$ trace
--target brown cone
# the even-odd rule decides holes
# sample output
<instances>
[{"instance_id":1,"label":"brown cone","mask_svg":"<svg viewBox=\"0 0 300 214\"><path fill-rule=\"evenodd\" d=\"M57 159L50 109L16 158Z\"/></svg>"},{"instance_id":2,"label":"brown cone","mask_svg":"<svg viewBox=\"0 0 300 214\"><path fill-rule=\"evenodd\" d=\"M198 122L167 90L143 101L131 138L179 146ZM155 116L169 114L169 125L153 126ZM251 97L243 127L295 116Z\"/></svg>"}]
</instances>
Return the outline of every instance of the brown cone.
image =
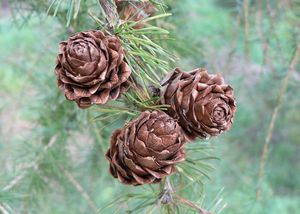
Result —
<instances>
[{"instance_id":1,"label":"brown cone","mask_svg":"<svg viewBox=\"0 0 300 214\"><path fill-rule=\"evenodd\" d=\"M148 0L145 0L140 2L124 0L115 0L116 6L121 19L125 21L136 21L134 22L140 21L155 14L157 11L156 7ZM135 26L135 28L143 28L145 24L140 23Z\"/></svg>"},{"instance_id":2,"label":"brown cone","mask_svg":"<svg viewBox=\"0 0 300 214\"><path fill-rule=\"evenodd\" d=\"M117 99L121 94L127 90L129 86L128 79L131 75L131 71L128 65L124 60L124 52L123 52L120 40L114 36L106 36L102 31L89 31L81 32L72 36L66 41L60 43L55 72L58 80L58 87L64 92L67 99L74 101L82 108L86 108L94 104L104 104L111 100Z\"/></svg>"},{"instance_id":3,"label":"brown cone","mask_svg":"<svg viewBox=\"0 0 300 214\"><path fill-rule=\"evenodd\" d=\"M234 114L236 111L236 103L231 86L225 84L223 78L219 75L211 75L204 69L196 69L188 73L184 72L177 68L176 70L168 74L166 78L163 80L160 95L162 104L171 105L167 112L169 115L177 119L179 123L185 132L187 137L191 140L195 139L197 137L204 139L212 136L216 136L225 131L229 130L232 125Z\"/></svg>"},{"instance_id":4,"label":"brown cone","mask_svg":"<svg viewBox=\"0 0 300 214\"><path fill-rule=\"evenodd\" d=\"M106 156L110 163L110 171L113 177L117 178L122 182L126 184L134 185L151 184L160 182L162 178L169 175L175 171L175 165L185 159L185 155L183 147L185 139L178 124L169 116L163 112L159 111L152 111L154 112L144 111L137 119L130 122L122 129L118 129L112 134L110 149L107 151Z\"/></svg>"}]
</instances>

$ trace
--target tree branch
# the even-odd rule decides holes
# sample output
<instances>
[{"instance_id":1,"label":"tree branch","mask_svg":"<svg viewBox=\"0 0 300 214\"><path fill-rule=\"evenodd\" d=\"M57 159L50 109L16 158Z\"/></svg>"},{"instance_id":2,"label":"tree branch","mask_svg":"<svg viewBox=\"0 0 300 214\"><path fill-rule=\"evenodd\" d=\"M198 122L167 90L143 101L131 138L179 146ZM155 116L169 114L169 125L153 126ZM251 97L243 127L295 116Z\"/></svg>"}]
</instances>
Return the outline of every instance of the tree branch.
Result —
<instances>
[{"instance_id":1,"label":"tree branch","mask_svg":"<svg viewBox=\"0 0 300 214\"><path fill-rule=\"evenodd\" d=\"M270 36L269 34L269 37L272 37L276 40L276 48L278 53L282 53L283 51L282 44L281 46L281 41L278 36L278 33L276 31L276 16L277 16L275 11L272 7L270 0L266 0L266 3L268 16L267 16L269 20L270 28L270 32L273 34ZM280 54L280 57L278 59L280 64L284 64L285 59Z\"/></svg>"},{"instance_id":2,"label":"tree branch","mask_svg":"<svg viewBox=\"0 0 300 214\"><path fill-rule=\"evenodd\" d=\"M272 114L272 116L268 129L267 134L261 156L260 160L260 164L256 194L256 199L258 202L261 198L261 185L263 180L265 168L265 164L268 156L269 145L272 137L274 127L277 117L279 108L284 95L286 91L288 85L289 79L297 64L300 56L300 44L298 44L297 48L294 53L286 75L280 90L280 92L277 99L276 105Z\"/></svg>"},{"instance_id":3,"label":"tree branch","mask_svg":"<svg viewBox=\"0 0 300 214\"><path fill-rule=\"evenodd\" d=\"M250 47L250 43L249 26L249 2L248 0L244 0L244 17L245 21L244 19L245 24L244 22L245 28L245 54L248 59L249 55Z\"/></svg>"},{"instance_id":4,"label":"tree branch","mask_svg":"<svg viewBox=\"0 0 300 214\"><path fill-rule=\"evenodd\" d=\"M174 191L173 190L170 182L168 177L166 177L165 182L165 184L161 186L162 191L161 195L159 199L159 203L162 204L168 204L173 202L173 199L172 195Z\"/></svg>"},{"instance_id":5,"label":"tree branch","mask_svg":"<svg viewBox=\"0 0 300 214\"><path fill-rule=\"evenodd\" d=\"M266 63L267 61L267 57L269 48L269 44L268 39L265 38L264 29L264 25L263 21L264 19L263 6L263 2L261 1L258 2L257 19L257 31L260 38L262 44L262 48L263 56L261 67L261 72L263 71L263 67ZM274 67L273 64L271 65L272 69ZM274 72L274 69L270 70Z\"/></svg>"},{"instance_id":6,"label":"tree branch","mask_svg":"<svg viewBox=\"0 0 300 214\"><path fill-rule=\"evenodd\" d=\"M163 205L170 204L174 204L174 199L175 198L179 203L184 204L189 207L193 208L195 210L199 211L199 213L204 214L211 214L211 213L200 207L187 199L183 198L178 195L174 194L174 191L171 185L170 181L168 177L166 177L164 185L161 186L161 188L163 188L161 196L159 199L159 204L165 204ZM174 198L172 197L174 196Z\"/></svg>"},{"instance_id":7,"label":"tree branch","mask_svg":"<svg viewBox=\"0 0 300 214\"><path fill-rule=\"evenodd\" d=\"M28 164L22 173L9 182L10 183L1 190L4 192L8 191L10 190L20 183L24 178L27 174L29 169L30 169L34 168L38 166L38 163L44 155L55 143L57 139L57 135L54 135L50 140L48 144L44 147L42 152L34 159L34 161Z\"/></svg>"},{"instance_id":8,"label":"tree branch","mask_svg":"<svg viewBox=\"0 0 300 214\"><path fill-rule=\"evenodd\" d=\"M112 3L112 0L99 0L99 3L101 7L103 10L106 20L108 28L111 33L113 33L114 28L119 24L119 16L117 10L117 9L114 3Z\"/></svg>"},{"instance_id":9,"label":"tree branch","mask_svg":"<svg viewBox=\"0 0 300 214\"><path fill-rule=\"evenodd\" d=\"M9 212L6 207L5 205L0 203L0 213L7 214L9 214Z\"/></svg>"},{"instance_id":10,"label":"tree branch","mask_svg":"<svg viewBox=\"0 0 300 214\"><path fill-rule=\"evenodd\" d=\"M63 173L68 180L76 189L82 196L87 202L89 206L93 211L93 212L97 214L100 213L98 209L96 207L92 201L91 197L88 194L80 184L73 176L73 175L61 166L60 168Z\"/></svg>"},{"instance_id":11,"label":"tree branch","mask_svg":"<svg viewBox=\"0 0 300 214\"><path fill-rule=\"evenodd\" d=\"M175 197L179 202L188 206L198 211L199 213L204 214L211 214L211 213L206 211L206 210L202 208L190 201L177 195L175 195Z\"/></svg>"}]
</instances>

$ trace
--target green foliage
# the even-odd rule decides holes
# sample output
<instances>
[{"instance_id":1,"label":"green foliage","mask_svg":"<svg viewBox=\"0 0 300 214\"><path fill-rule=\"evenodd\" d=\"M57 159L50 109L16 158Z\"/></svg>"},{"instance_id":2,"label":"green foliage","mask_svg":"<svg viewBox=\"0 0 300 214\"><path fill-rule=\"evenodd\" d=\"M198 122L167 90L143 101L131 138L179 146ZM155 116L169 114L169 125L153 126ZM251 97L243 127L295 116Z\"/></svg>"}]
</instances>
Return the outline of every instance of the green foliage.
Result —
<instances>
[{"instance_id":1,"label":"green foliage","mask_svg":"<svg viewBox=\"0 0 300 214\"><path fill-rule=\"evenodd\" d=\"M159 1L154 1L165 13L152 18L145 29L137 30L132 27L138 23L128 22L117 27L115 31L123 41L124 47L128 53L127 59L136 75L139 90L132 90L122 101L133 106L128 107L121 102L114 102L102 108L97 107L87 110L78 110L75 104L68 102L57 89L53 72L58 42L67 38L69 33L94 28L102 29L105 25L103 21L103 15L97 1L75 0L34 0L11 1L16 25L12 27L10 18L0 18L0 46L6 53L0 55L0 115L0 168L0 205L5 207L10 213L92 213L91 208L82 195L64 174L62 168L68 171L87 193L100 213L197 213L197 209L187 205L191 201L195 207L202 207L214 213L297 213L300 208L299 199L300 180L296 173L300 170L299 151L299 98L299 73L295 72L282 106L275 127L270 154L266 167L266 175L262 186L264 194L261 202L255 202L255 195L259 157L267 128L282 79L286 72L294 47L299 41L299 1L294 1L289 5L285 5L283 0L263 1L262 10L262 37L258 32L259 23L256 18L259 7L256 1L250 1L250 56L246 60L244 56L245 37L244 30L243 1L224 1L192 0L168 2L169 8ZM180 66L187 70L201 66L207 66L212 73L221 72L235 89L239 108L232 131L224 137L187 145L188 160L179 166L178 172L170 177L170 185L175 192L173 196L174 204L158 206L166 185L151 185L135 188L122 185L107 173L108 164L104 157L112 130L123 126L124 122L135 117L141 109L163 109L165 106L156 106L157 97L148 93L148 85L159 85L159 79L174 66ZM13 181L18 181L9 191L2 191ZM263 46L267 41L268 51L264 51ZM267 2L270 2L271 12L268 8Z\"/></svg>"}]
</instances>

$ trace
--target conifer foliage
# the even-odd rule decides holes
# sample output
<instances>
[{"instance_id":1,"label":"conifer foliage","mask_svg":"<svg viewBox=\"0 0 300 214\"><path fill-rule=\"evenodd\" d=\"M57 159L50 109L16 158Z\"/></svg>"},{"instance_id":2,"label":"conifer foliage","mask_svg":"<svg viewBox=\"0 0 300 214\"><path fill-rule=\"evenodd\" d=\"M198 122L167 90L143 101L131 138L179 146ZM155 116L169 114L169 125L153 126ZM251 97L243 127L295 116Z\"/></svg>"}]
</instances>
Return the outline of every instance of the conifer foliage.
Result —
<instances>
[{"instance_id":1,"label":"conifer foliage","mask_svg":"<svg viewBox=\"0 0 300 214\"><path fill-rule=\"evenodd\" d=\"M151 113L141 108L136 109L142 112L138 119L129 123L124 129L115 131L111 139L111 146L106 156L110 163L110 170L113 176L117 178L123 183L136 185L156 183L174 171L176 163L182 162L185 158L182 148L184 141L194 141L196 137L205 138L218 135L231 128L234 114L236 110L236 105L232 87L226 84L220 75L211 75L204 69L197 69L191 72L185 72L177 69L166 76L165 81L160 81L163 85L157 89L161 91L159 99L169 110L169 114L173 119L166 117L163 112L155 111ZM65 93L67 99L76 101L79 107L83 108L95 104L101 105L118 98L130 87L129 78L131 74L131 70L126 61L124 54L126 54L117 35L107 36L101 31L94 30L79 33L69 38L67 42L60 43L60 53L57 58L58 64L55 69L58 80L58 85ZM143 10L155 6L149 2L141 2L133 4L117 1L119 13L125 9L125 27L131 16L134 29L144 18L138 15L143 12L149 16L154 14ZM106 14L108 25L114 29L123 25L112 26L110 20L113 6L116 11L116 7L112 2L99 0ZM132 87L133 93L143 94L139 81L132 81L131 85L136 85L140 87ZM138 75L134 72L131 79L138 79ZM141 60L146 66L147 62L137 56L137 60ZM140 77L140 81L145 84L146 79ZM144 107L150 109L154 106L150 104ZM114 30L107 29L110 33L115 34ZM186 135L181 137L183 129ZM138 25L140 29L147 26ZM146 67L144 73L149 73ZM136 73L141 72L137 68Z\"/></svg>"},{"instance_id":2,"label":"conifer foliage","mask_svg":"<svg viewBox=\"0 0 300 214\"><path fill-rule=\"evenodd\" d=\"M209 74L205 68L199 68L189 72L185 72L178 68L174 72L175 57L171 54L172 50L165 50L162 46L162 41L168 38L168 31L159 24L164 18L172 14L166 13L167 5L161 0L128 1L112 0L100 0L90 1L70 0L68 5L59 0L50 1L29 1L28 5L34 8L47 8L47 14L56 16L65 27L69 37L59 43L53 80L56 78L59 93L52 96L55 109L46 109L54 116L60 111L69 117L56 129L63 130L71 129L68 121L77 119L77 123L87 129L91 128L91 116L96 121L100 121L99 126L93 124L93 132L102 150L92 158L96 159L100 156L107 159L106 169L99 167L100 172L110 174L115 178L112 182L120 182L132 191L142 185L147 192L132 194L121 193L125 196L115 199L112 204L121 204L133 198L137 201L129 213L143 209L157 209L166 213L178 213L189 210L205 213L210 213L180 193L198 186L203 190L203 179L212 168L206 161L215 157L207 151L212 149L203 139L219 135L231 128L236 110L236 103L232 87L228 85L220 74ZM105 209L94 204L93 200L68 170L68 167L56 162L48 168L55 169L55 175L46 175L60 182L62 176L68 180L83 197L92 211L98 213ZM63 141L67 140L68 132L64 132L63 136L42 139L49 143L43 151L48 155L47 151L59 139L63 143L56 147L60 154L64 154L66 145ZM109 136L100 140L99 133L113 119L118 120L122 127L110 129ZM41 116L43 131L47 130L47 124L56 120L48 121ZM39 156L29 169L33 170L36 161L42 162L44 156ZM48 159L55 160L57 153L53 151ZM56 101L61 94L66 99ZM199 199L204 195L199 190ZM13 182L8 188L15 188ZM100 10L95 12L95 6ZM77 104L76 108L70 106Z\"/></svg>"}]
</instances>

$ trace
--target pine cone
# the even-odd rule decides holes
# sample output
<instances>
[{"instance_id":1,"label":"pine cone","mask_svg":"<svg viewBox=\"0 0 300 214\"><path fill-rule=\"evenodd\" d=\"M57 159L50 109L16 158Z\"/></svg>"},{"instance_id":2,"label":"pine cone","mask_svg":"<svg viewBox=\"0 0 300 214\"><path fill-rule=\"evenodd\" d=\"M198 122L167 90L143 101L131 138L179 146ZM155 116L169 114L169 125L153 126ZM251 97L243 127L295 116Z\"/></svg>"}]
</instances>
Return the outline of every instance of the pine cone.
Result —
<instances>
[{"instance_id":1,"label":"pine cone","mask_svg":"<svg viewBox=\"0 0 300 214\"><path fill-rule=\"evenodd\" d=\"M124 52L123 52L120 40L114 36L106 36L103 32L97 31L86 31L75 34L66 41L60 43L59 52L57 59L57 64L55 70L57 76L59 88L64 91L65 95L68 100L76 101L79 107L86 108L94 104L104 104L111 100L115 100L124 92L128 89L129 85L128 79L131 75L131 71L128 65L124 60Z\"/></svg>"},{"instance_id":2,"label":"pine cone","mask_svg":"<svg viewBox=\"0 0 300 214\"><path fill-rule=\"evenodd\" d=\"M119 129L114 132L111 138L111 144L110 148L106 154L106 156L110 163L110 172L113 176L126 184L137 185L157 183L160 182L163 177L169 175L175 171L175 165L185 159L185 155L183 147L185 141L179 125L173 119L163 112L159 111L152 111L154 112L144 111L137 119L130 122L122 129Z\"/></svg>"},{"instance_id":3,"label":"pine cone","mask_svg":"<svg viewBox=\"0 0 300 214\"><path fill-rule=\"evenodd\" d=\"M127 21L136 21L134 22L140 21L155 14L157 11L156 7L148 0L145 0L141 2L130 1L126 0L115 0L115 1L120 18L121 19ZM144 27L144 24L140 23L135 26L135 28L139 29Z\"/></svg>"},{"instance_id":4,"label":"pine cone","mask_svg":"<svg viewBox=\"0 0 300 214\"><path fill-rule=\"evenodd\" d=\"M203 139L213 136L216 136L225 131L229 130L232 126L234 114L236 111L236 103L231 86L225 84L223 78L219 75L209 75L206 69L196 69L188 73L184 72L177 68L176 70L167 75L167 77L163 80L160 94L161 98L161 104L170 105L170 107L167 111L168 114L174 118L176 118L190 140L194 140L197 136Z\"/></svg>"}]
</instances>

